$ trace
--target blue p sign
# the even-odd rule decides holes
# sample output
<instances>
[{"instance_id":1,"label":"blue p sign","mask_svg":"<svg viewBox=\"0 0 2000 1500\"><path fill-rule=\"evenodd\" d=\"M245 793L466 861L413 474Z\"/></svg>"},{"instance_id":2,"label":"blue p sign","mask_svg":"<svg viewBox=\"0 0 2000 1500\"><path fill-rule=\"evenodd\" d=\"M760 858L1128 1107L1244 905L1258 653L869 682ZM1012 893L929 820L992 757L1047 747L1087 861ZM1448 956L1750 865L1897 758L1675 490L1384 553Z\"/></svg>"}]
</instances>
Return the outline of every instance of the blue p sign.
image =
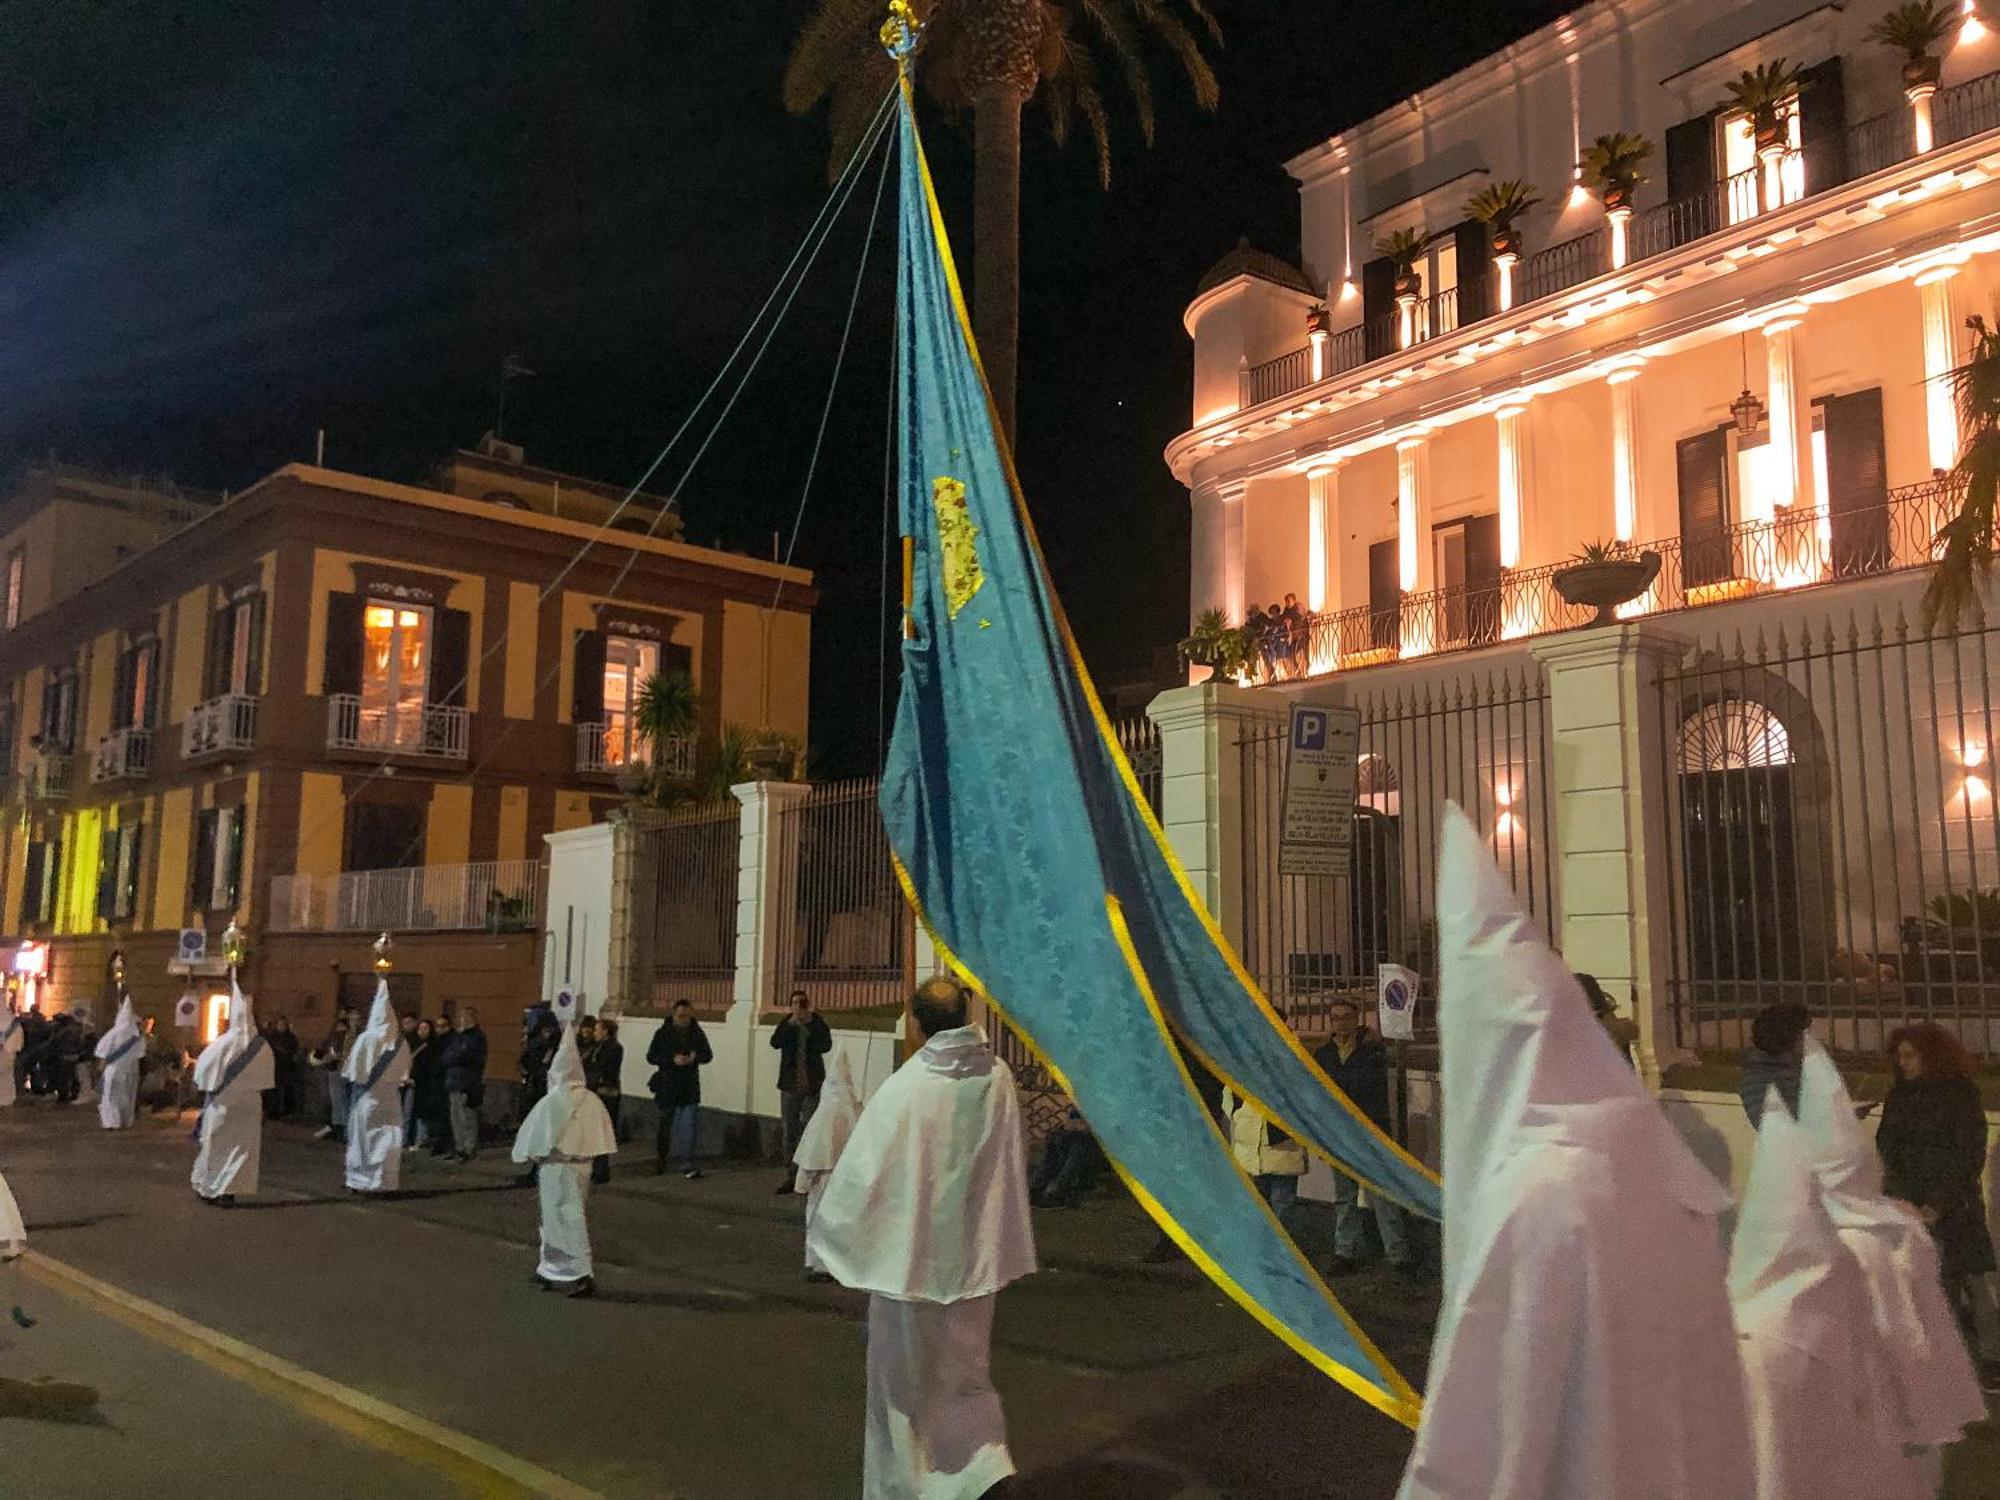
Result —
<instances>
[{"instance_id":1,"label":"blue p sign","mask_svg":"<svg viewBox=\"0 0 2000 1500\"><path fill-rule=\"evenodd\" d=\"M1325 749L1327 740L1327 719L1324 713L1316 711L1300 711L1295 713L1293 720L1294 732L1294 748L1303 751L1317 751Z\"/></svg>"}]
</instances>

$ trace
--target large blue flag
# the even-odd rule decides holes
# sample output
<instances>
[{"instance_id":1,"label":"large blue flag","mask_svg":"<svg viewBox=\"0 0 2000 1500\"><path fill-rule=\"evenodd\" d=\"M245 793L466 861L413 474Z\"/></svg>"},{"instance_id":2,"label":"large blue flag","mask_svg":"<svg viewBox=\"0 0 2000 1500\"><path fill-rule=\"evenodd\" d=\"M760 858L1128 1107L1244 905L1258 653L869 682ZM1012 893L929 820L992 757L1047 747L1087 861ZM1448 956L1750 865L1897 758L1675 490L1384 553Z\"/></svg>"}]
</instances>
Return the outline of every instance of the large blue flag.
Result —
<instances>
[{"instance_id":1,"label":"large blue flag","mask_svg":"<svg viewBox=\"0 0 2000 1500\"><path fill-rule=\"evenodd\" d=\"M991 408L916 129L906 75L900 114L900 259L898 289L899 477L910 596L899 707L881 794L885 823L912 901L954 969L1027 1039L1076 1101L1115 1167L1144 1206L1218 1284L1313 1365L1399 1420L1415 1425L1419 1398L1339 1306L1240 1169L1193 1083L1174 1038L1271 1120L1372 1189L1435 1218L1437 1180L1356 1110L1319 1069L1242 969L1176 863L1104 718L1053 594Z\"/></svg>"}]
</instances>

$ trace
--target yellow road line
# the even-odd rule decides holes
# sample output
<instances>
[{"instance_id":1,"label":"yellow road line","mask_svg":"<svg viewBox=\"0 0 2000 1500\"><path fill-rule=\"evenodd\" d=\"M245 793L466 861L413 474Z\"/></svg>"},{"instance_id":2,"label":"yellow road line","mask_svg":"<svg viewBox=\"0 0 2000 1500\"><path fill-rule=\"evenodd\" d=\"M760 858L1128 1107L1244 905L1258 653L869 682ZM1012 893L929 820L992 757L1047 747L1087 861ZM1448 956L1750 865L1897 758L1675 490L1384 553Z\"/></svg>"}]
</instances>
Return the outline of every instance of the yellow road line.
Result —
<instances>
[{"instance_id":1,"label":"yellow road line","mask_svg":"<svg viewBox=\"0 0 2000 1500\"><path fill-rule=\"evenodd\" d=\"M603 1500L594 1491L487 1443L408 1412L192 1320L31 1249L22 1256L24 1268L57 1289L86 1302L136 1330L377 1448L440 1473L467 1494L490 1497L549 1497L553 1500Z\"/></svg>"}]
</instances>

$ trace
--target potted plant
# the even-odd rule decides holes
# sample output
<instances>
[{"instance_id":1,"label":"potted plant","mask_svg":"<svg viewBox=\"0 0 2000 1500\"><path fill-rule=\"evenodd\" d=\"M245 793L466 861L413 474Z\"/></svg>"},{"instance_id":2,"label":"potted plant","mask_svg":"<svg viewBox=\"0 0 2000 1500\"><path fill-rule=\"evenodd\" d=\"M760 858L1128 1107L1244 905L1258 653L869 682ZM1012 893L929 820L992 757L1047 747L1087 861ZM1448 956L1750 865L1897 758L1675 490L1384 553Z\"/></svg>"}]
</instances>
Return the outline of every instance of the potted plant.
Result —
<instances>
[{"instance_id":1,"label":"potted plant","mask_svg":"<svg viewBox=\"0 0 2000 1500\"><path fill-rule=\"evenodd\" d=\"M1663 563L1659 554L1650 550L1633 556L1623 544L1595 542L1585 547L1570 564L1554 573L1552 582L1561 598L1570 606L1591 608L1596 612L1588 625L1613 623L1615 608L1643 595L1653 584Z\"/></svg>"},{"instance_id":2,"label":"potted plant","mask_svg":"<svg viewBox=\"0 0 2000 1500\"><path fill-rule=\"evenodd\" d=\"M1395 268L1394 294L1398 300L1416 300L1422 296L1422 278L1416 267L1430 242L1429 237L1416 230L1405 228L1397 231L1377 241L1376 252L1391 261Z\"/></svg>"},{"instance_id":3,"label":"potted plant","mask_svg":"<svg viewBox=\"0 0 2000 1500\"><path fill-rule=\"evenodd\" d=\"M1868 39L1904 53L1902 79L1906 90L1937 87L1941 73L1941 59L1931 50L1948 36L1958 21L1956 8L1936 0L1905 0L1877 20L1867 33Z\"/></svg>"},{"instance_id":4,"label":"potted plant","mask_svg":"<svg viewBox=\"0 0 2000 1500\"><path fill-rule=\"evenodd\" d=\"M791 782L803 779L803 750L797 738L776 730L760 729L751 733L746 753L746 762L758 780Z\"/></svg>"},{"instance_id":5,"label":"potted plant","mask_svg":"<svg viewBox=\"0 0 2000 1500\"><path fill-rule=\"evenodd\" d=\"M1598 136L1584 154L1584 166L1587 179L1598 190L1607 211L1630 209L1638 185L1648 180L1644 165L1652 157L1653 145L1645 136L1615 132Z\"/></svg>"},{"instance_id":6,"label":"potted plant","mask_svg":"<svg viewBox=\"0 0 2000 1500\"><path fill-rule=\"evenodd\" d=\"M1332 331L1330 310L1323 302L1315 305L1308 311L1306 321L1308 336L1330 335Z\"/></svg>"},{"instance_id":7,"label":"potted plant","mask_svg":"<svg viewBox=\"0 0 2000 1500\"><path fill-rule=\"evenodd\" d=\"M1177 649L1183 660L1192 665L1208 666L1217 679L1237 679L1246 671L1253 658L1248 632L1241 627L1230 627L1221 609L1209 609L1200 614L1192 633L1180 642Z\"/></svg>"},{"instance_id":8,"label":"potted plant","mask_svg":"<svg viewBox=\"0 0 2000 1500\"><path fill-rule=\"evenodd\" d=\"M641 684L633 714L633 727L638 738L650 747L650 765L628 762L618 768L615 780L628 795L639 795L652 780L654 770L668 765L671 759L664 751L668 742L693 737L699 725L700 699L687 672L677 670L653 673Z\"/></svg>"},{"instance_id":9,"label":"potted plant","mask_svg":"<svg viewBox=\"0 0 2000 1500\"><path fill-rule=\"evenodd\" d=\"M1780 113L1785 104L1798 94L1803 86L1800 70L1780 58L1743 73L1725 88L1727 107L1749 116L1756 149L1760 155L1775 150L1782 150L1786 144L1784 124Z\"/></svg>"},{"instance_id":10,"label":"potted plant","mask_svg":"<svg viewBox=\"0 0 2000 1500\"><path fill-rule=\"evenodd\" d=\"M1514 225L1533 207L1541 201L1533 185L1518 179L1509 179L1491 184L1467 200L1464 209L1466 216L1486 226L1489 232L1491 251L1496 258L1507 257L1519 259L1522 247L1521 237Z\"/></svg>"}]
</instances>

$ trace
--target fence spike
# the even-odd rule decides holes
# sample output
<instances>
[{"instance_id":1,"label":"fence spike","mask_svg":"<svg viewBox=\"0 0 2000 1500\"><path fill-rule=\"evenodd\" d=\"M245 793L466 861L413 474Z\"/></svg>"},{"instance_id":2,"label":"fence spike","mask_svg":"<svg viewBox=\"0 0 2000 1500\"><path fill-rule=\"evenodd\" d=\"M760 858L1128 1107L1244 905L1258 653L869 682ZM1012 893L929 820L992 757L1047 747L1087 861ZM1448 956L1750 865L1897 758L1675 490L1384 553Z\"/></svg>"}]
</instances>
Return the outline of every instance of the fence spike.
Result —
<instances>
[{"instance_id":1,"label":"fence spike","mask_svg":"<svg viewBox=\"0 0 2000 1500\"><path fill-rule=\"evenodd\" d=\"M1872 605L1871 610L1872 624L1870 638L1871 644L1878 647L1883 643L1884 633L1882 620L1879 605Z\"/></svg>"},{"instance_id":2,"label":"fence spike","mask_svg":"<svg viewBox=\"0 0 2000 1500\"><path fill-rule=\"evenodd\" d=\"M1894 630L1894 634L1899 644L1907 643L1909 632L1907 617L1900 601L1896 608L1896 616Z\"/></svg>"}]
</instances>

